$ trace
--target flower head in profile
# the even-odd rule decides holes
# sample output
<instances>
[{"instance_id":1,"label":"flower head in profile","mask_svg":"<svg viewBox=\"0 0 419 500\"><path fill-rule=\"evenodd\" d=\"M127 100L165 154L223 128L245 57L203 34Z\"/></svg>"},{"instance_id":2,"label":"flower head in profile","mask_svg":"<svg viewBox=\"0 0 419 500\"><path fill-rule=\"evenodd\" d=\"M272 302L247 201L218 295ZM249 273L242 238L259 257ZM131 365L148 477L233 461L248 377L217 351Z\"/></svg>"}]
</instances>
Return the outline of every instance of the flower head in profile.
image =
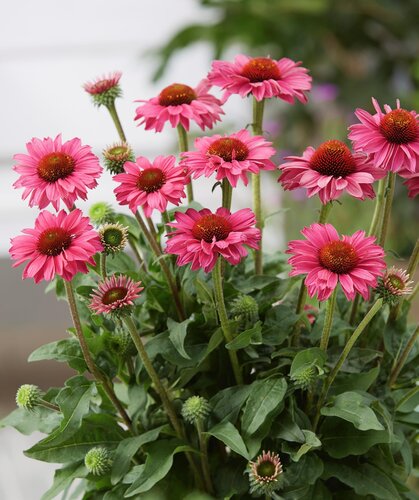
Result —
<instances>
[{"instance_id":1,"label":"flower head in profile","mask_svg":"<svg viewBox=\"0 0 419 500\"><path fill-rule=\"evenodd\" d=\"M136 108L136 113L135 120L140 120L139 125L145 124L145 129L161 132L166 122L170 123L171 127L177 127L180 123L188 132L190 125L190 120L194 122L203 130L207 128L211 129L215 123L221 119L220 116L224 113L221 107L221 101L207 92L211 86L206 79L203 79L195 89L187 85L179 83L172 84L162 90L159 95L148 100L137 100L136 102L145 103Z\"/></svg>"},{"instance_id":2,"label":"flower head in profile","mask_svg":"<svg viewBox=\"0 0 419 500\"><path fill-rule=\"evenodd\" d=\"M306 188L308 197L318 195L323 205L338 198L345 192L356 198L362 199L376 197L372 186L375 180L385 176L385 171L374 167L366 154L359 152L352 153L344 143L338 140L330 140L323 143L316 149L309 147L305 150L302 157L292 156L285 158L286 162L280 166L282 173L278 180L286 190L293 190L299 188Z\"/></svg>"},{"instance_id":3,"label":"flower head in profile","mask_svg":"<svg viewBox=\"0 0 419 500\"><path fill-rule=\"evenodd\" d=\"M361 150L371 155L374 165L387 171L398 172L405 169L413 173L418 170L419 152L419 129L418 114L414 111L409 111L400 107L400 101L397 99L397 108L393 110L388 105L384 105L384 113L377 100L373 98L372 100L376 113L372 115L363 109L357 109L355 114L361 123L349 127L350 132L348 137L353 141L355 150Z\"/></svg>"},{"instance_id":4,"label":"flower head in profile","mask_svg":"<svg viewBox=\"0 0 419 500\"><path fill-rule=\"evenodd\" d=\"M255 226L255 217L251 209L243 209L233 213L224 208L218 208L214 214L208 209L199 210L189 209L184 213L176 212L175 217L176 222L167 224L176 229L167 235L169 239L166 248L167 253L178 255L177 264L182 266L191 263L191 270L202 269L206 272L210 272L214 266L219 255L223 257L230 263L234 265L238 264L242 258L248 254L246 247L257 249L260 238L260 231Z\"/></svg>"},{"instance_id":5,"label":"flower head in profile","mask_svg":"<svg viewBox=\"0 0 419 500\"><path fill-rule=\"evenodd\" d=\"M36 284L42 280L50 281L57 275L68 281L72 279L77 272L88 273L87 264L95 265L93 256L103 249L97 232L93 230L88 217L83 217L81 210L77 209L68 214L63 209L55 215L45 210L40 213L36 219L34 229L23 229L23 234L11 239L10 255L14 261L13 267L20 266L24 261L29 261L23 272L23 278L33 278Z\"/></svg>"},{"instance_id":6,"label":"flower head in profile","mask_svg":"<svg viewBox=\"0 0 419 500\"><path fill-rule=\"evenodd\" d=\"M251 58L245 55L237 55L234 62L220 61L214 61L208 77L211 84L219 87L225 91L224 98L237 93L242 97L252 94L257 101L269 98L276 97L292 104L295 98L304 103L308 102L305 92L311 89L311 79L306 68L302 67L300 62L295 62L287 57L276 60L266 57Z\"/></svg>"},{"instance_id":7,"label":"flower head in profile","mask_svg":"<svg viewBox=\"0 0 419 500\"><path fill-rule=\"evenodd\" d=\"M83 85L84 90L91 95L94 103L97 107L103 105L107 107L111 106L114 102L116 98L120 97L122 93L119 83L122 73L117 71L98 78L92 82L88 82Z\"/></svg>"},{"instance_id":8,"label":"flower head in profile","mask_svg":"<svg viewBox=\"0 0 419 500\"><path fill-rule=\"evenodd\" d=\"M108 170L111 174L115 175L123 172L125 163L128 161L132 162L135 161L135 156L133 151L129 145L125 142L118 142L107 148L103 151L103 156L106 170Z\"/></svg>"},{"instance_id":9,"label":"flower head in profile","mask_svg":"<svg viewBox=\"0 0 419 500\"><path fill-rule=\"evenodd\" d=\"M255 494L259 496L264 495L270 495L272 492L281 487L283 470L280 458L278 454L269 451L267 452L263 451L257 458L255 462L250 462L247 471L249 475L250 491L251 494Z\"/></svg>"},{"instance_id":10,"label":"flower head in profile","mask_svg":"<svg viewBox=\"0 0 419 500\"><path fill-rule=\"evenodd\" d=\"M124 168L124 172L113 177L114 180L121 184L114 190L118 202L122 205L128 205L132 212L136 213L138 207L142 207L146 216L150 217L154 209L160 212L165 211L169 202L175 205L179 205L181 199L185 197L184 187L189 180L183 167L175 166L175 156L158 156L152 163L146 157L138 157L135 162L126 162Z\"/></svg>"},{"instance_id":11,"label":"flower head in profile","mask_svg":"<svg viewBox=\"0 0 419 500\"><path fill-rule=\"evenodd\" d=\"M348 300L353 300L358 292L366 301L369 296L369 287L375 288L377 284L377 278L382 275L385 266L383 249L379 246L374 244L375 237L366 237L364 231L358 231L351 236L343 236L341 240L333 225L315 223L301 231L307 240L294 240L290 242L287 252L293 256L288 260L292 267L291 276L307 274L305 281L310 298L317 295L319 301L323 301L329 298L336 286L340 283L344 293Z\"/></svg>"},{"instance_id":12,"label":"flower head in profile","mask_svg":"<svg viewBox=\"0 0 419 500\"><path fill-rule=\"evenodd\" d=\"M38 206L41 210L51 203L55 209L59 210L61 201L70 209L78 198L87 200L87 189L94 189L97 185L96 179L103 173L97 157L91 151L90 146L82 146L80 139L75 138L62 144L61 133L54 139L50 138L40 139L34 138L26 144L28 154L15 154L13 159L18 162L13 168L21 177L12 185L16 188L24 188L22 197L24 200L29 197L29 207Z\"/></svg>"},{"instance_id":13,"label":"flower head in profile","mask_svg":"<svg viewBox=\"0 0 419 500\"><path fill-rule=\"evenodd\" d=\"M399 175L405 179L406 179L404 183L403 184L407 186L408 190L408 197L413 198L415 198L419 193L419 171L414 173L413 174L405 170L400 172L399 171ZM418 168L419 170L419 166L418 164Z\"/></svg>"},{"instance_id":14,"label":"flower head in profile","mask_svg":"<svg viewBox=\"0 0 419 500\"><path fill-rule=\"evenodd\" d=\"M275 170L275 164L269 159L276 153L271 143L260 136L253 136L246 129L227 136L215 135L210 137L196 138L195 143L196 151L183 152L181 164L185 166L193 177L197 178L202 176L209 177L216 172L216 180L227 178L230 184L235 188L240 178L247 186L249 173L257 173L261 170Z\"/></svg>"},{"instance_id":15,"label":"flower head in profile","mask_svg":"<svg viewBox=\"0 0 419 500\"><path fill-rule=\"evenodd\" d=\"M378 295L387 303L393 305L397 303L401 296L410 294L413 289L413 281L410 280L410 277L405 270L398 269L393 266L385 272L384 276L380 277L378 281L379 283L377 289Z\"/></svg>"},{"instance_id":16,"label":"flower head in profile","mask_svg":"<svg viewBox=\"0 0 419 500\"><path fill-rule=\"evenodd\" d=\"M92 298L90 305L91 310L98 314L104 313L108 314L115 313L119 314L124 313L134 304L134 300L139 297L140 293L144 288L141 286L141 282L136 282L124 275L116 276L112 275L99 283L97 288L93 291Z\"/></svg>"}]
</instances>

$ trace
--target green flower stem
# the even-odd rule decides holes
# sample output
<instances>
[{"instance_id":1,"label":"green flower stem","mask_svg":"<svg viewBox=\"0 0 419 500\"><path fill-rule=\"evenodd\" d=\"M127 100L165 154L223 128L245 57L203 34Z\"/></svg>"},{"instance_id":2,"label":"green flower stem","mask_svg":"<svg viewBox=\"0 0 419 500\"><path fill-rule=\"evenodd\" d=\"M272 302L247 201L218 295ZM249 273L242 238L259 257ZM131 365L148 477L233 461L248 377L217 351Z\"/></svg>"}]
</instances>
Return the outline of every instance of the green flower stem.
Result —
<instances>
[{"instance_id":1,"label":"green flower stem","mask_svg":"<svg viewBox=\"0 0 419 500\"><path fill-rule=\"evenodd\" d=\"M230 325L225 305L224 298L222 280L222 260L219 256L212 273L213 279L216 303L222 330L227 344L233 340L233 335L230 329ZM236 351L232 350L228 350L229 355L235 378L237 385L243 385L243 379Z\"/></svg>"},{"instance_id":2,"label":"green flower stem","mask_svg":"<svg viewBox=\"0 0 419 500\"><path fill-rule=\"evenodd\" d=\"M146 270L145 267L145 263L136 245L135 239L131 236L128 237L129 244L136 258L141 270L144 266L144 270Z\"/></svg>"},{"instance_id":3,"label":"green flower stem","mask_svg":"<svg viewBox=\"0 0 419 500\"><path fill-rule=\"evenodd\" d=\"M42 399L39 400L39 405L40 405L48 409L55 411L60 412L60 410L59 406L49 402Z\"/></svg>"},{"instance_id":4,"label":"green flower stem","mask_svg":"<svg viewBox=\"0 0 419 500\"><path fill-rule=\"evenodd\" d=\"M382 223L381 228L378 239L378 244L383 247L384 247L389 225L390 218L395 185L395 178L396 174L390 171L389 170L387 177L387 184L385 194L385 199L383 212L382 219Z\"/></svg>"},{"instance_id":5,"label":"green flower stem","mask_svg":"<svg viewBox=\"0 0 419 500\"><path fill-rule=\"evenodd\" d=\"M377 193L375 203L375 207L373 215L368 233L369 236L376 235L378 234L378 230L380 226L383 212L384 197L386 186L386 179L384 178L379 181Z\"/></svg>"},{"instance_id":6,"label":"green flower stem","mask_svg":"<svg viewBox=\"0 0 419 500\"><path fill-rule=\"evenodd\" d=\"M332 202L329 202L325 204L322 204L319 215L318 222L320 224L324 224L327 222L332 206Z\"/></svg>"},{"instance_id":7,"label":"green flower stem","mask_svg":"<svg viewBox=\"0 0 419 500\"><path fill-rule=\"evenodd\" d=\"M178 134L179 149L181 153L189 150L187 132L183 126L184 125L178 124L177 128ZM190 179L190 183L188 184L187 185L187 193L188 203L191 203L193 200L193 192L192 179Z\"/></svg>"},{"instance_id":8,"label":"green flower stem","mask_svg":"<svg viewBox=\"0 0 419 500\"><path fill-rule=\"evenodd\" d=\"M100 256L100 265L102 278L104 279L107 277L106 266L106 253L104 252L102 252Z\"/></svg>"},{"instance_id":9,"label":"green flower stem","mask_svg":"<svg viewBox=\"0 0 419 500\"><path fill-rule=\"evenodd\" d=\"M419 334L419 326L417 326L406 345L396 363L392 370L389 378L388 385L390 388L393 387L406 361L409 354L416 342L418 338Z\"/></svg>"},{"instance_id":10,"label":"green flower stem","mask_svg":"<svg viewBox=\"0 0 419 500\"><path fill-rule=\"evenodd\" d=\"M232 194L232 187L230 183L226 177L222 181L222 207L226 208L227 210L231 210Z\"/></svg>"},{"instance_id":11,"label":"green flower stem","mask_svg":"<svg viewBox=\"0 0 419 500\"><path fill-rule=\"evenodd\" d=\"M343 364L347 358L351 350L362 333L370 322L381 308L383 303L383 301L380 297L374 304L358 326L356 328L347 342L336 364L330 373L325 383L317 405L317 409L315 419L313 425L314 431L316 430L320 416L320 411L324 403L330 388Z\"/></svg>"},{"instance_id":12,"label":"green flower stem","mask_svg":"<svg viewBox=\"0 0 419 500\"><path fill-rule=\"evenodd\" d=\"M327 351L328 344L332 325L335 306L336 303L337 287L336 287L327 302L326 306L326 310L324 324L320 343L320 347L323 351Z\"/></svg>"},{"instance_id":13,"label":"green flower stem","mask_svg":"<svg viewBox=\"0 0 419 500\"><path fill-rule=\"evenodd\" d=\"M255 261L255 274L263 274L262 237L263 228L264 224L262 212L261 197L261 183L260 174L252 174L253 207L256 219L256 227L261 231L261 238L259 244L259 249L254 251ZM253 97L253 121L252 126L254 135L263 135L263 130L264 100L258 101Z\"/></svg>"},{"instance_id":14,"label":"green flower stem","mask_svg":"<svg viewBox=\"0 0 419 500\"><path fill-rule=\"evenodd\" d=\"M166 278L168 284L173 295L174 302L176 307L179 319L182 321L185 319L185 315L176 284L172 274L163 257L162 251L160 247L157 242L149 231L145 223L140 215L137 210L135 216L142 231L154 253L157 258L159 258L159 263Z\"/></svg>"},{"instance_id":15,"label":"green flower stem","mask_svg":"<svg viewBox=\"0 0 419 500\"><path fill-rule=\"evenodd\" d=\"M132 423L121 403L116 396L112 387L108 380L96 366L91 356L86 340L84 336L73 290L72 283L64 280L64 283L67 295L71 315L76 333L83 355L84 359L89 370L96 380L102 384L107 395L121 416L124 422L130 431L134 434Z\"/></svg>"},{"instance_id":16,"label":"green flower stem","mask_svg":"<svg viewBox=\"0 0 419 500\"><path fill-rule=\"evenodd\" d=\"M214 490L211 479L209 463L208 456L208 451L207 442L208 438L205 435L203 431L202 420L197 418L196 423L196 427L198 435L200 449L201 455L201 463L205 484L206 488L209 493L213 494Z\"/></svg>"},{"instance_id":17,"label":"green flower stem","mask_svg":"<svg viewBox=\"0 0 419 500\"><path fill-rule=\"evenodd\" d=\"M121 141L126 142L126 137L121 124L118 114L116 110L115 104L113 101L111 104L107 106L107 108L111 116Z\"/></svg>"},{"instance_id":18,"label":"green flower stem","mask_svg":"<svg viewBox=\"0 0 419 500\"><path fill-rule=\"evenodd\" d=\"M123 318L129 332L144 366L160 398L164 408L175 431L179 439L186 440L185 431L177 415L167 392L154 368L150 359L145 349L143 342L130 315ZM195 474L195 478L199 481L200 476L199 472L191 454L187 451L186 455L188 459L189 463Z\"/></svg>"}]
</instances>

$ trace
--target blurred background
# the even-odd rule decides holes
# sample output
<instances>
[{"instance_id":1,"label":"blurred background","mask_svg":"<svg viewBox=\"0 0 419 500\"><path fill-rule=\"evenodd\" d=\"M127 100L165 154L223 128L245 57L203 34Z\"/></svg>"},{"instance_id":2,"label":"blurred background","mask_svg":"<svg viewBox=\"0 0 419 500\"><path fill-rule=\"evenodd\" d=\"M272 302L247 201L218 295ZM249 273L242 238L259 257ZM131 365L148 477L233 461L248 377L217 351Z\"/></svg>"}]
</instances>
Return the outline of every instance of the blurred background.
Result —
<instances>
[{"instance_id":1,"label":"blurred background","mask_svg":"<svg viewBox=\"0 0 419 500\"><path fill-rule=\"evenodd\" d=\"M63 366L47 362L27 364L27 357L38 345L64 337L70 321L65 304L44 293L44 286L21 281L21 269L11 269L7 254L10 238L32 224L38 212L21 201L21 192L10 188L17 177L12 170L13 154L25 152L25 143L33 137L47 137L62 133L65 141L78 136L98 154L118 138L106 110L94 108L82 88L83 83L114 70L123 71L121 83L125 96L117 105L128 139L137 154L151 157L176 152L176 133L168 129L157 135L136 127L133 121L136 100L156 96L169 83L179 82L194 86L205 76L213 58L233 59L240 52L255 56L291 57L310 69L314 85L307 105L290 105L274 100L267 107L264 129L278 149L277 161L290 154L300 154L309 145L317 146L330 138L345 139L347 128L354 120L353 110L358 107L371 110L371 95L393 107L398 96L406 109L419 109L419 34L417 27L419 4L417 0L219 0L122 0L118 3L108 0L75 0L65 3L52 0L22 1L2 3L3 22L0 38L1 94L4 98L0 117L2 136L0 147L0 230L4 236L0 241L0 418L13 408L16 389L23 383L35 383L44 388L60 384L69 374ZM9 428L0 431L0 496L2 500L38 499L52 480L52 466L25 459L21 452L40 436L23 437ZM277 173L263 178L265 213L272 214L267 223L268 251L284 250L287 240L298 236L299 230L317 217L319 200L307 200L303 192L284 193L276 183ZM419 203L407 198L407 188L398 182L388 247L391 259L403 265L411 250L418 232ZM344 196L333 211L331 221L344 233L368 227L373 202L358 202ZM222 133L242 128L251 121L251 103L234 95L225 106L226 117L215 133ZM113 200L113 181L105 173L99 187L90 193L88 202L79 205L83 210L96 201ZM219 205L218 194L211 195L212 181L204 181L197 184L197 198L212 209ZM242 189L235 194L234 209L249 205L250 191Z\"/></svg>"}]
</instances>

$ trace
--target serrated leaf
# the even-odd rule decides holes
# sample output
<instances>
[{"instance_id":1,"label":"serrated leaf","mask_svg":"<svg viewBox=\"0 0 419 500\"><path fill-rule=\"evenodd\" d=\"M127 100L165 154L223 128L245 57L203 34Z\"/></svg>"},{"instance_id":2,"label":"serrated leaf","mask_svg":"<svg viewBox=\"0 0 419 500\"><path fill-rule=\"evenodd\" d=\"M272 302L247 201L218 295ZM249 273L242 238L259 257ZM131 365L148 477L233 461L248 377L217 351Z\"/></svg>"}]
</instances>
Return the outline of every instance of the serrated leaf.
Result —
<instances>
[{"instance_id":1,"label":"serrated leaf","mask_svg":"<svg viewBox=\"0 0 419 500\"><path fill-rule=\"evenodd\" d=\"M227 343L225 347L230 350L236 350L243 349L251 345L258 345L262 343L261 327L261 323L259 320L253 327L249 329L242 332L234 338L231 342Z\"/></svg>"},{"instance_id":2,"label":"serrated leaf","mask_svg":"<svg viewBox=\"0 0 419 500\"><path fill-rule=\"evenodd\" d=\"M190 360L191 358L185 350L184 344L187 332L188 325L195 319L192 317L180 323L178 323L170 318L167 319L167 326L169 330L169 338L175 348L183 358Z\"/></svg>"},{"instance_id":3,"label":"serrated leaf","mask_svg":"<svg viewBox=\"0 0 419 500\"><path fill-rule=\"evenodd\" d=\"M231 423L227 421L218 424L206 432L221 441L234 451L248 460L250 460L249 453L243 440L235 426Z\"/></svg>"}]
</instances>

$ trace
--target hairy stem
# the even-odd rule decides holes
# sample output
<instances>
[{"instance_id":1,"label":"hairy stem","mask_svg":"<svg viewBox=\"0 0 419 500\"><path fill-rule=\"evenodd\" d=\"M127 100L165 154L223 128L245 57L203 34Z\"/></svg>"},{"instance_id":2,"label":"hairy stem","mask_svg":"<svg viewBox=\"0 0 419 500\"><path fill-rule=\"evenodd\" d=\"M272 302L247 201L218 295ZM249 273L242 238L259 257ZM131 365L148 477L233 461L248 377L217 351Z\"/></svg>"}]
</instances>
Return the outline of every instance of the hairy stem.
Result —
<instances>
[{"instance_id":1,"label":"hairy stem","mask_svg":"<svg viewBox=\"0 0 419 500\"><path fill-rule=\"evenodd\" d=\"M387 184L385 194L385 198L382 222L381 228L378 239L378 244L383 247L384 247L389 225L395 185L395 173L389 171L387 175Z\"/></svg>"},{"instance_id":2,"label":"hairy stem","mask_svg":"<svg viewBox=\"0 0 419 500\"><path fill-rule=\"evenodd\" d=\"M100 265L102 278L104 279L107 277L106 266L106 253L104 252L102 252L100 256Z\"/></svg>"},{"instance_id":3,"label":"hairy stem","mask_svg":"<svg viewBox=\"0 0 419 500\"><path fill-rule=\"evenodd\" d=\"M389 378L388 385L390 388L393 387L407 359L409 354L416 342L418 338L419 334L419 326L417 326L406 345L396 363L396 364L392 370Z\"/></svg>"},{"instance_id":4,"label":"hairy stem","mask_svg":"<svg viewBox=\"0 0 419 500\"><path fill-rule=\"evenodd\" d=\"M214 490L211 479L209 463L208 456L207 437L203 433L202 419L198 419L196 422L196 427L198 435L200 449L201 455L201 462L202 470L207 491L213 494Z\"/></svg>"},{"instance_id":5,"label":"hairy stem","mask_svg":"<svg viewBox=\"0 0 419 500\"><path fill-rule=\"evenodd\" d=\"M126 137L121 124L118 114L116 110L115 104L113 101L111 104L107 106L107 108L111 116L114 123L116 129L121 140L121 141L126 142Z\"/></svg>"},{"instance_id":6,"label":"hairy stem","mask_svg":"<svg viewBox=\"0 0 419 500\"><path fill-rule=\"evenodd\" d=\"M326 311L323 329L320 343L320 347L323 351L327 351L331 329L333 321L334 310L335 308L337 291L337 287L336 287L327 302L326 307Z\"/></svg>"},{"instance_id":7,"label":"hairy stem","mask_svg":"<svg viewBox=\"0 0 419 500\"><path fill-rule=\"evenodd\" d=\"M187 132L183 126L184 125L178 124L177 128L178 134L179 149L181 153L189 150ZM192 180L191 178L189 184L187 184L187 193L188 203L191 203L193 200L193 191Z\"/></svg>"},{"instance_id":8,"label":"hairy stem","mask_svg":"<svg viewBox=\"0 0 419 500\"><path fill-rule=\"evenodd\" d=\"M226 208L227 210L231 210L232 194L232 187L227 178L222 179L222 207Z\"/></svg>"}]
</instances>

